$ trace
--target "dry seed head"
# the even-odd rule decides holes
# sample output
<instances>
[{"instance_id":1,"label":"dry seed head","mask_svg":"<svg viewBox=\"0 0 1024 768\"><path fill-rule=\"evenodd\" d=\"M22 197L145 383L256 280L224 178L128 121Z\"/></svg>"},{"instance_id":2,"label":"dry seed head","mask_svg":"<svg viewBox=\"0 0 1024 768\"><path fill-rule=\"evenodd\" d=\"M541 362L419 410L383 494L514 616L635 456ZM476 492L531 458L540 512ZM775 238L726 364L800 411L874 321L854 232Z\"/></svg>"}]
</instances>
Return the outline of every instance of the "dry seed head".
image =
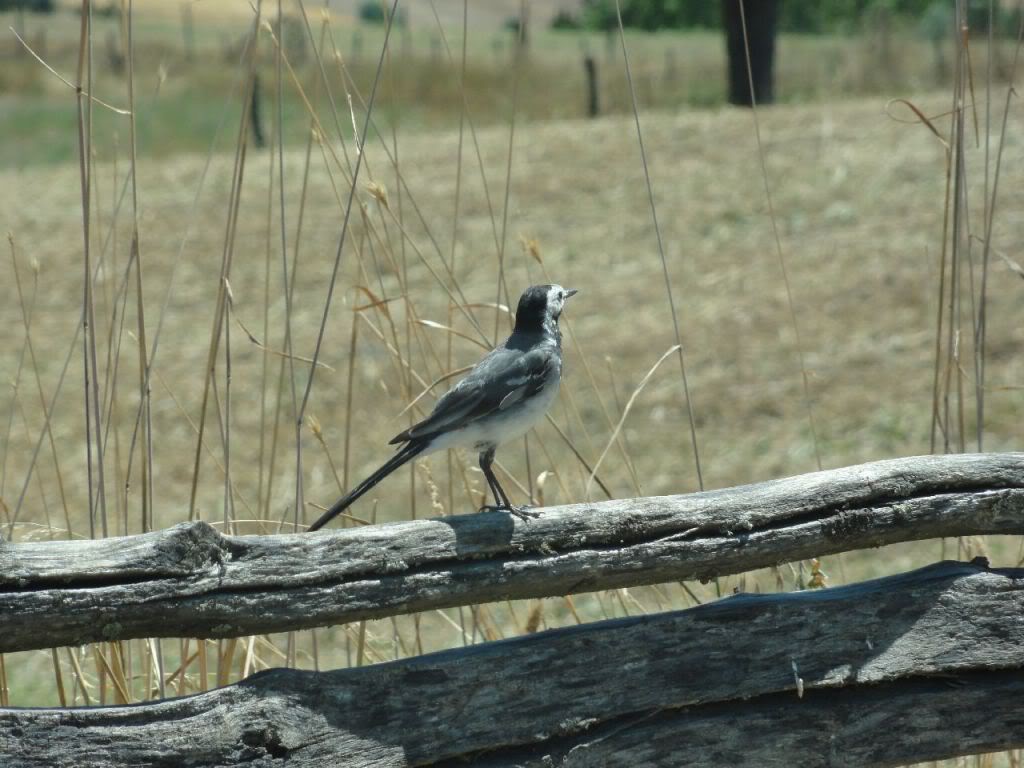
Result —
<instances>
[{"instance_id":1,"label":"dry seed head","mask_svg":"<svg viewBox=\"0 0 1024 768\"><path fill-rule=\"evenodd\" d=\"M539 243L535 238L528 238L524 235L520 235L520 242L524 251L535 259L539 264L543 264L543 260L541 255Z\"/></svg>"},{"instance_id":2,"label":"dry seed head","mask_svg":"<svg viewBox=\"0 0 1024 768\"><path fill-rule=\"evenodd\" d=\"M316 438L321 442L323 442L322 428L320 423L314 415L310 414L306 417L307 425Z\"/></svg>"},{"instance_id":3,"label":"dry seed head","mask_svg":"<svg viewBox=\"0 0 1024 768\"><path fill-rule=\"evenodd\" d=\"M806 585L808 589L819 589L827 587L827 574L821 568L820 560L816 558L811 558L811 575Z\"/></svg>"},{"instance_id":4,"label":"dry seed head","mask_svg":"<svg viewBox=\"0 0 1024 768\"><path fill-rule=\"evenodd\" d=\"M371 195L381 204L385 207L389 207L387 192L383 185L374 181L367 182L367 188Z\"/></svg>"},{"instance_id":5,"label":"dry seed head","mask_svg":"<svg viewBox=\"0 0 1024 768\"><path fill-rule=\"evenodd\" d=\"M469 490L470 499L484 493L483 503L487 503L486 495L486 491L481 490L480 480L482 476L482 470L472 461L468 463L467 469ZM462 451L457 452L464 461L467 455Z\"/></svg>"},{"instance_id":6,"label":"dry seed head","mask_svg":"<svg viewBox=\"0 0 1024 768\"><path fill-rule=\"evenodd\" d=\"M440 500L440 494L437 486L433 479L429 463L428 461L424 460L416 464L417 468L423 476L429 492L431 500L431 507L437 516L443 516L445 513L444 507Z\"/></svg>"}]
</instances>

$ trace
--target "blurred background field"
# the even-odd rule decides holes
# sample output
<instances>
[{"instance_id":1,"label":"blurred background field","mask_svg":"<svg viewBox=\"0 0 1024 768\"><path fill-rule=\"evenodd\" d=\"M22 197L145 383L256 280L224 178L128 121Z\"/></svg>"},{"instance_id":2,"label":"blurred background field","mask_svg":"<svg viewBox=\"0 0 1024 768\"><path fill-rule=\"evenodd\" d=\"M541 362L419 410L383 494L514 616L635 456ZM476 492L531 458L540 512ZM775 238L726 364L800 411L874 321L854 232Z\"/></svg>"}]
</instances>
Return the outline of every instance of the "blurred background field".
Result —
<instances>
[{"instance_id":1,"label":"blurred background field","mask_svg":"<svg viewBox=\"0 0 1024 768\"><path fill-rule=\"evenodd\" d=\"M557 13L580 24L587 16L580 0L529 3L529 42L517 64L519 0L470 4L465 73L461 78L462 3L457 0L401 2L403 21L392 40L385 94L377 116L382 127L396 124L408 131L450 131L462 105L463 81L474 119L481 125L507 123L512 106L512 69L521 83L515 109L522 119L543 120L586 116L587 104L583 58L590 54L596 63L601 113L630 114L617 30L551 28ZM225 0L183 3L146 0L135 4L134 33L139 147L145 157L158 158L186 151L206 153L229 92L239 76L239 62L252 13L248 3ZM833 101L853 96L907 94L949 87L956 58L951 39L952 1L907 3L926 10L913 16L879 12L870 2L863 13L847 12L839 21L801 20L801 26L835 28L827 34L787 31L783 23L777 53L777 102L790 103ZM73 161L76 157L74 107L65 87L34 60L8 28L12 27L53 67L69 77L78 62L79 4L62 1L51 14L0 13L6 33L0 41L0 131L5 139L0 149L0 168ZM627 30L638 100L647 109L669 110L720 105L725 99L725 47L720 30ZM372 79L385 27L361 20L361 9L374 0L332 3L328 56L343 56L345 71L365 93ZM93 42L95 94L102 98L124 92L125 41L117 3L94 3ZM320 76L299 7L285 3L281 40L303 86L309 90ZM99 159L110 159L126 142L124 121L101 109L95 116L94 149ZM294 87L284 89L285 131L288 142L301 142L306 129L301 98ZM1012 63L1014 38L1000 35L993 56L994 78L1004 83ZM272 85L275 46L261 45L259 70L264 91ZM332 92L343 93L340 68L327 61ZM987 58L985 37L971 44L980 62ZM320 6L307 5L312 26L320 24ZM788 5L812 7L818 5L799 0Z\"/></svg>"},{"instance_id":2,"label":"blurred background field","mask_svg":"<svg viewBox=\"0 0 1024 768\"><path fill-rule=\"evenodd\" d=\"M675 339L617 30L549 28L559 11L582 19L582 4L529 2L527 45L516 43L520 2L473 4L440 0L412 2L390 38L317 370L300 432L302 507L296 516L296 414L302 402L331 276L385 27L362 18L360 3L320 5L261 4L262 28L248 2L138 3L133 12L134 60L126 60L126 15L93 7L91 94L118 109L130 110L127 75L134 71L137 215L133 215L131 126L128 118L93 101L88 157L92 283L101 448L92 427L94 497L90 505L81 323L83 300L83 192L75 92L29 55L10 31L0 38L0 225L10 236L0 284L0 376L3 380L2 522L16 540L133 533L199 517L238 533L291 532L388 457L387 440L431 407L453 372L471 364L510 327L509 307L528 283L552 281L581 289L563 319L568 371L551 424L497 455L516 499L548 504L584 501L588 470L604 450L628 400ZM882 458L948 450L1020 450L1023 397L1024 123L1015 100L1001 129L1018 41L971 28L969 69L951 33L929 38L926 18L866 10L850 25L778 38L775 104L752 110L726 106L725 48L720 29L625 33L683 347L703 478L698 478L679 366L666 359L639 394L598 475L613 497L691 492ZM804 563L722 580L483 607L228 643L161 643L167 676L188 659L167 695L200 690L270 664L331 669L601 617L680 607L740 590L806 588L815 565ZM151 698L154 645L139 642L5 656L9 704L47 705ZM381 484L345 524L472 512L485 486L473 455L439 453ZM1020 538L914 543L823 560L829 585L896 572L947 557L990 556L996 566L1022 563ZM75 82L81 21L76 6L60 4L53 14L0 13L56 72ZM190 501L212 330L222 284L229 295L210 391L194 506ZM152 365L150 417L140 419L140 345L143 334ZM601 115L589 119L583 62L589 53L597 64ZM953 157L963 157L959 229L946 183ZM262 147L249 124L251 74L258 75ZM978 388L976 328L985 306L984 387ZM956 138L951 110L958 81L964 92L963 134ZM999 182L986 267L984 244L998 159ZM244 170L235 221L231 203L236 164ZM60 385L47 436L44 410ZM219 279L225 252L232 253L226 284ZM295 369L281 356L290 337ZM295 283L287 299L283 262Z\"/></svg>"}]
</instances>

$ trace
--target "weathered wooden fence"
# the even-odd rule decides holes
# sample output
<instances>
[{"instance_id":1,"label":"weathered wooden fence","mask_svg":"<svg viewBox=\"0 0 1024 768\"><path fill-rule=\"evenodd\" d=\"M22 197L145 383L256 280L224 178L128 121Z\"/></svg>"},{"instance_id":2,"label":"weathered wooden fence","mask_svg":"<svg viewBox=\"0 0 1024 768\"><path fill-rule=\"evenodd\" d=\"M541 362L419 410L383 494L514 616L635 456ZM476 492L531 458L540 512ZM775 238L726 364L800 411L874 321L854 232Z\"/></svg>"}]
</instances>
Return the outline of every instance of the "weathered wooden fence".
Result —
<instances>
[{"instance_id":1,"label":"weathered wooden fence","mask_svg":"<svg viewBox=\"0 0 1024 768\"><path fill-rule=\"evenodd\" d=\"M483 766L655 766L892 765L1024 745L1024 569L991 569L977 562L947 562L881 580L810 592L737 596L688 610L600 622L367 667L322 673L277 669L209 693L141 705L101 708L0 710L0 766L236 765ZM506 598L538 597L726 574L827 553L942 536L1024 533L1024 453L904 458L708 493L553 507L528 524L500 514L482 514L304 535L229 538L200 523L121 539L0 545L0 652L153 636L225 637L309 627Z\"/></svg>"}]
</instances>

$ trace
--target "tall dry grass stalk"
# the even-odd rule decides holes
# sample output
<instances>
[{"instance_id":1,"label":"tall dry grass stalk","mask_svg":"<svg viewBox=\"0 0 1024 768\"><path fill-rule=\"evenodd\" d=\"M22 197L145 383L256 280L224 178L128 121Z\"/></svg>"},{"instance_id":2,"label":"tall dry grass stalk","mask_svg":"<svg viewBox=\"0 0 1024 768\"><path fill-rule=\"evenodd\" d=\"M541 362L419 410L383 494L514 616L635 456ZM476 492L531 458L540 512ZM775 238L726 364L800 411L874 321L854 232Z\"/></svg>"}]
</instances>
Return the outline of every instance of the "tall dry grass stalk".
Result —
<instances>
[{"instance_id":1,"label":"tall dry grass stalk","mask_svg":"<svg viewBox=\"0 0 1024 768\"><path fill-rule=\"evenodd\" d=\"M956 62L949 130L946 137L915 108L915 112L944 145L946 162L946 190L937 293L931 429L931 450L965 451L972 431L977 450L984 449L986 384L986 331L988 323L989 273L995 216L1011 101L1024 31L1022 22L1014 49L994 164L991 160L993 66L992 7L989 8L989 43L986 61L984 120L980 128L965 2L956 1ZM976 146L981 143L980 130L984 131L981 235L977 233L970 219L967 129L967 111L971 114ZM974 424L972 430L967 421L965 384L974 388ZM982 247L979 279L975 245ZM964 313L969 311L970 331L965 328ZM971 361L973 381L967 376L967 360Z\"/></svg>"},{"instance_id":2,"label":"tall dry grass stalk","mask_svg":"<svg viewBox=\"0 0 1024 768\"><path fill-rule=\"evenodd\" d=\"M756 100L744 3L740 2L739 7L742 31L746 53L746 67L751 97L751 112L762 177L775 246L786 295L790 321L793 329L804 394L804 402L817 468L822 470L822 465L809 382L809 373L806 366L804 348L796 313L791 284L782 246L765 157L765 152L761 136Z\"/></svg>"},{"instance_id":3,"label":"tall dry grass stalk","mask_svg":"<svg viewBox=\"0 0 1024 768\"><path fill-rule=\"evenodd\" d=\"M678 357L696 470L700 490L705 489L698 446L694 413L687 375L683 345L672 287L661 231L658 220L648 161L644 145L636 96L636 92L633 82L619 0L615 0L616 15L625 71L628 84L639 148L655 235L662 267L662 274L670 309L675 337L675 347Z\"/></svg>"}]
</instances>

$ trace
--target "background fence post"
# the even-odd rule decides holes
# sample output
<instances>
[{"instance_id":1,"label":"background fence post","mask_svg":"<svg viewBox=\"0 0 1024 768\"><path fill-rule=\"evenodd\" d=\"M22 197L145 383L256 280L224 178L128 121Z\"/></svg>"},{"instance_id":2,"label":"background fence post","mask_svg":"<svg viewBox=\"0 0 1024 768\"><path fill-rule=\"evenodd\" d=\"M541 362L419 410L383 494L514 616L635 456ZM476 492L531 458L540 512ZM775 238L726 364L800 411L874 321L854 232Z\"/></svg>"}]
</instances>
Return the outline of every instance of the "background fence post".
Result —
<instances>
[{"instance_id":1,"label":"background fence post","mask_svg":"<svg viewBox=\"0 0 1024 768\"><path fill-rule=\"evenodd\" d=\"M599 104L596 65L595 59L592 55L588 54L584 58L584 66L587 82L588 112L588 116L592 118L599 115Z\"/></svg>"},{"instance_id":2,"label":"background fence post","mask_svg":"<svg viewBox=\"0 0 1024 768\"><path fill-rule=\"evenodd\" d=\"M261 97L260 92L260 78L258 73L255 73L250 103L250 120L252 128L253 138L256 148L263 148L265 145L265 136L262 124Z\"/></svg>"}]
</instances>

